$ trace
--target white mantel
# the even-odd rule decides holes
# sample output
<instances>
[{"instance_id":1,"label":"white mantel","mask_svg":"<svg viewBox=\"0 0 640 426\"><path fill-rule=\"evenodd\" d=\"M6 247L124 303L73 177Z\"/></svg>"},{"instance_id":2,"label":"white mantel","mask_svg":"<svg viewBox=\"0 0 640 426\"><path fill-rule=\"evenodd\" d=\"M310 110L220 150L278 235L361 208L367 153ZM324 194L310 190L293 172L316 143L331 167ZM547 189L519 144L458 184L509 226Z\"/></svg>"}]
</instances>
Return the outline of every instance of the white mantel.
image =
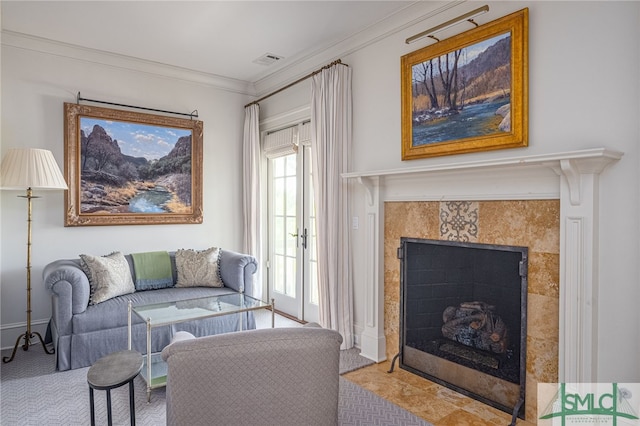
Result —
<instances>
[{"instance_id":1,"label":"white mantel","mask_svg":"<svg viewBox=\"0 0 640 426\"><path fill-rule=\"evenodd\" d=\"M603 148L567 152L476 161L458 162L388 170L346 173L341 176L346 179L355 179L366 188L366 215L365 226L367 242L366 262L367 278L365 323L361 339L361 354L375 361L381 361L386 358L383 314L384 280L383 218L385 201L498 200L560 199L560 281L559 380L563 382L593 382L597 377L597 320L598 266L599 176L608 165L621 159L624 153Z\"/></svg>"}]
</instances>

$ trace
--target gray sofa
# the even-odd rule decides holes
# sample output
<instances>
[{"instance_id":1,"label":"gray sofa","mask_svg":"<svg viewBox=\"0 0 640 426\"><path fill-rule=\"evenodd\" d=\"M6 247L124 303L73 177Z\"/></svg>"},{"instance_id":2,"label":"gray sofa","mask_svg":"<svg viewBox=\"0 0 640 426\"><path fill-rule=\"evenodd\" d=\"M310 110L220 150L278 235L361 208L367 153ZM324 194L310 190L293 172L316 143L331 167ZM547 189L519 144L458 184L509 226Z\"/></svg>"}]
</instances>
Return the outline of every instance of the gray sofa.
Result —
<instances>
[{"instance_id":1,"label":"gray sofa","mask_svg":"<svg viewBox=\"0 0 640 426\"><path fill-rule=\"evenodd\" d=\"M333 330L306 326L298 328L263 329L198 338L187 337L173 342L162 351L162 358L167 362L166 415L167 425L211 426L222 425L334 426L338 423L339 366L341 335Z\"/></svg>"},{"instance_id":2,"label":"gray sofa","mask_svg":"<svg viewBox=\"0 0 640 426\"><path fill-rule=\"evenodd\" d=\"M259 294L253 283L253 276L257 270L257 260L249 255L221 249L218 263L220 276L224 287L195 287L179 288L173 287L141 291L115 297L95 305L89 305L90 291L89 279L82 268L80 259L57 260L47 265L43 271L44 284L52 296L52 316L47 334L53 342L56 352L58 370L62 371L90 366L98 359L115 351L128 349L128 301L132 301L133 305L178 301L239 292L255 297ZM239 330L241 317L243 329L255 329L255 321L251 311L240 315L228 315L152 328L152 353L159 352L169 344L174 333L181 330L200 336L216 334ZM146 327L141 318L133 315L132 348L146 354ZM177 278L175 263L175 252L170 252L174 286ZM135 269L130 255L125 255L132 275L135 282Z\"/></svg>"}]
</instances>

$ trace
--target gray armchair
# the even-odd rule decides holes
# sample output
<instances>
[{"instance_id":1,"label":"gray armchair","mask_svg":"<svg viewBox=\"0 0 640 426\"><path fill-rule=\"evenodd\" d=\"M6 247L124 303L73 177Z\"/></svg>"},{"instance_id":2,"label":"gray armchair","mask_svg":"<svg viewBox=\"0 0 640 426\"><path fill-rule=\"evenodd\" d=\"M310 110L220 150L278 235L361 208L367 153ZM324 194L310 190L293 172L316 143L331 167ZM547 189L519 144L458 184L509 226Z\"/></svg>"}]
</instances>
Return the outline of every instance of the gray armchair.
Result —
<instances>
[{"instance_id":1,"label":"gray armchair","mask_svg":"<svg viewBox=\"0 0 640 426\"><path fill-rule=\"evenodd\" d=\"M168 372L166 394L167 425L244 425L290 425L295 426L336 425L338 416L339 372L339 354L342 337L336 331L312 327L263 329L230 333L198 338L186 338L182 335L162 351L162 358L168 363Z\"/></svg>"}]
</instances>

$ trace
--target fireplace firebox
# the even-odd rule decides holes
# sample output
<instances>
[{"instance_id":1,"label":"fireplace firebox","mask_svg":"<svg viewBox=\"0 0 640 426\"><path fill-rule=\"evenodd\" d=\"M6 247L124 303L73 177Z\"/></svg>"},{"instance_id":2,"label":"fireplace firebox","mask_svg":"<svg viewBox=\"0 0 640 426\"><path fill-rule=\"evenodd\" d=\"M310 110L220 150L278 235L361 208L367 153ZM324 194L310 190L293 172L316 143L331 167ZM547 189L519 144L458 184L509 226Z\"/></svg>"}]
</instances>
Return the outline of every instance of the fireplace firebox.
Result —
<instances>
[{"instance_id":1,"label":"fireplace firebox","mask_svg":"<svg viewBox=\"0 0 640 426\"><path fill-rule=\"evenodd\" d=\"M524 418L526 363L526 322L528 249L524 247L493 245L454 241L419 239L403 237L398 252L401 268L400 345L397 357L401 368L422 376L509 413L513 415L513 425L517 417Z\"/></svg>"}]
</instances>

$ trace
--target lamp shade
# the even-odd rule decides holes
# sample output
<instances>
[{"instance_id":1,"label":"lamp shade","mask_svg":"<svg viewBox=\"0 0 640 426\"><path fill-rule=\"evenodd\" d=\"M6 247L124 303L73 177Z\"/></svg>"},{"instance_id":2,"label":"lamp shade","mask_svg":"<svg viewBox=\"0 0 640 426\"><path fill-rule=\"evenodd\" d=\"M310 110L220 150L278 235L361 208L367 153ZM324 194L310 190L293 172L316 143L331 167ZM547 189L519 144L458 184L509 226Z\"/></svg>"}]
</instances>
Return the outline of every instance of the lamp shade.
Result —
<instances>
[{"instance_id":1,"label":"lamp shade","mask_svg":"<svg viewBox=\"0 0 640 426\"><path fill-rule=\"evenodd\" d=\"M13 148L8 151L2 161L0 168L0 187L3 189L68 189L67 185L61 172L50 150L27 148Z\"/></svg>"}]
</instances>

